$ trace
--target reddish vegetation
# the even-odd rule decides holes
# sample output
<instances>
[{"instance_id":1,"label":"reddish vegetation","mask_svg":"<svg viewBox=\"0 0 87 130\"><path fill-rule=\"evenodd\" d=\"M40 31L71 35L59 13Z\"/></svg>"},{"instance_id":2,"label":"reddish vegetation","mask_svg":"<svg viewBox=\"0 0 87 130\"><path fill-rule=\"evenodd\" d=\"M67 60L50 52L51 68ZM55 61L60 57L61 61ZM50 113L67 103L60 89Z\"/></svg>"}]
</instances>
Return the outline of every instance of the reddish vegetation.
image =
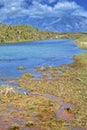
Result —
<instances>
[{"instance_id":1,"label":"reddish vegetation","mask_svg":"<svg viewBox=\"0 0 87 130\"><path fill-rule=\"evenodd\" d=\"M59 119L68 121L72 121L74 119L74 115L71 111L71 108L75 107L74 106L74 104L68 103L61 105L60 110L59 108L56 114L56 119Z\"/></svg>"},{"instance_id":2,"label":"reddish vegetation","mask_svg":"<svg viewBox=\"0 0 87 130\"><path fill-rule=\"evenodd\" d=\"M56 118L58 119L67 120L65 121L70 121L74 119L74 114L70 112L69 112L66 110L60 110L62 109L58 110L58 112L56 114Z\"/></svg>"}]
</instances>

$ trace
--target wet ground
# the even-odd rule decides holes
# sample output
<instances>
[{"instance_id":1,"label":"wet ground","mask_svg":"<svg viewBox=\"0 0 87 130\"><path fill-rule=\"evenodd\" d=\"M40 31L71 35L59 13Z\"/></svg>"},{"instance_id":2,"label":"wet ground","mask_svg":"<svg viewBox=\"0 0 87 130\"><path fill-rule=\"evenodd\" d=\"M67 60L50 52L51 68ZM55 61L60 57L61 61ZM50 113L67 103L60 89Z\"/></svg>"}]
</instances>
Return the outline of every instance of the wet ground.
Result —
<instances>
[{"instance_id":1,"label":"wet ground","mask_svg":"<svg viewBox=\"0 0 87 130\"><path fill-rule=\"evenodd\" d=\"M70 121L74 120L74 115L71 110L74 106L75 108L74 104L69 103L65 103L63 104L62 104L56 113L56 115L55 116L57 120L61 120Z\"/></svg>"},{"instance_id":2,"label":"wet ground","mask_svg":"<svg viewBox=\"0 0 87 130\"><path fill-rule=\"evenodd\" d=\"M87 127L80 127L82 128L79 127L69 126L65 127L69 129L67 130L87 130Z\"/></svg>"},{"instance_id":3,"label":"wet ground","mask_svg":"<svg viewBox=\"0 0 87 130\"><path fill-rule=\"evenodd\" d=\"M14 122L20 125L21 130L46 130L44 129L43 129L40 127L39 126L40 121L38 119L38 115L39 117L38 113L34 113L34 115L32 112L32 116L30 118L31 120L35 120L36 123L34 124L30 123L32 124L29 124L29 127L25 127L24 124L24 122L28 121L24 118L22 117L24 116L20 117L19 117L17 113L23 112L24 114L24 111L27 111L27 108L21 108L15 107L11 105L8 105L5 107L6 106L2 107L1 111L2 110L0 114L0 130L8 130L9 127L10 129L11 124L14 124ZM41 96L42 98L46 98L46 100L58 103L60 106L57 110L52 118L53 118L57 121L66 121L68 122L73 121L75 116L72 110L73 108L74 110L75 106L73 103L68 103L64 102L64 100L60 97L58 97L54 95L47 93L43 94L32 92L28 92L30 93L25 93L25 95L38 98L39 97ZM68 126L64 126L68 129L66 130L87 130L87 128L85 127L78 127ZM34 106L30 109L34 109L32 108L36 106ZM1 106L3 106L2 104ZM3 102L2 103L3 105Z\"/></svg>"}]
</instances>

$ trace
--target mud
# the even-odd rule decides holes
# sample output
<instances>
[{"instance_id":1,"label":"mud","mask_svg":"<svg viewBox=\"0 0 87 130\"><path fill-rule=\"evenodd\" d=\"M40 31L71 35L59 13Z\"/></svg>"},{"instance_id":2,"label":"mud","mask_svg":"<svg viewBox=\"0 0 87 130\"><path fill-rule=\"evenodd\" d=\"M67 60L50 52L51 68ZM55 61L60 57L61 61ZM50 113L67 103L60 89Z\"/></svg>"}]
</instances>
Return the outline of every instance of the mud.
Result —
<instances>
[{"instance_id":1,"label":"mud","mask_svg":"<svg viewBox=\"0 0 87 130\"><path fill-rule=\"evenodd\" d=\"M57 120L61 120L70 121L74 120L74 115L71 111L71 110L74 106L74 104L69 103L66 103L62 104L56 113L55 117Z\"/></svg>"}]
</instances>

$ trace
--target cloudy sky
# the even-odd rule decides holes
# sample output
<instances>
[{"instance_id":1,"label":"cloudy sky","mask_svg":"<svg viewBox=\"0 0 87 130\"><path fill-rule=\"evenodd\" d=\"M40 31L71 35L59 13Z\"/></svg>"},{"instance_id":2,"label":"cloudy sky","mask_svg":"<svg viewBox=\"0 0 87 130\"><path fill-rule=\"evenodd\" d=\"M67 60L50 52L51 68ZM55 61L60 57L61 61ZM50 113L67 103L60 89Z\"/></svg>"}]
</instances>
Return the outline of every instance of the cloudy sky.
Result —
<instances>
[{"instance_id":1,"label":"cloudy sky","mask_svg":"<svg viewBox=\"0 0 87 130\"><path fill-rule=\"evenodd\" d=\"M10 18L25 17L23 16L37 17L56 16L74 15L85 16L87 17L87 0L0 0L0 22L2 22L7 19Z\"/></svg>"}]
</instances>

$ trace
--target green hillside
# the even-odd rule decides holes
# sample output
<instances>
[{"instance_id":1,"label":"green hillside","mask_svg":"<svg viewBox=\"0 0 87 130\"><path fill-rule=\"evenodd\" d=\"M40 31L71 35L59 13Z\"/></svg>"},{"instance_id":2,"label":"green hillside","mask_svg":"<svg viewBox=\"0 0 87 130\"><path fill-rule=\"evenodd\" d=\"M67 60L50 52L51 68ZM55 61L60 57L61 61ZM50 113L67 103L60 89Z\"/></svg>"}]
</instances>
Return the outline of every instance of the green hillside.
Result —
<instances>
[{"instance_id":1,"label":"green hillside","mask_svg":"<svg viewBox=\"0 0 87 130\"><path fill-rule=\"evenodd\" d=\"M74 39L77 43L79 43L78 45L82 47L83 47L83 43L86 50L87 46L87 33L62 33L48 32L42 31L38 29L28 25L18 25L14 26L12 25L8 25L0 24L0 43L12 43L17 42L32 41L38 40L49 39L55 39L64 38L68 39L70 38Z\"/></svg>"},{"instance_id":2,"label":"green hillside","mask_svg":"<svg viewBox=\"0 0 87 130\"><path fill-rule=\"evenodd\" d=\"M0 43L6 43L15 42L28 41L39 40L43 39L54 38L52 37L56 38L56 33L52 33L46 32L41 31L36 28L30 27L32 26L24 25L19 25L15 26L7 25L0 24Z\"/></svg>"}]
</instances>

